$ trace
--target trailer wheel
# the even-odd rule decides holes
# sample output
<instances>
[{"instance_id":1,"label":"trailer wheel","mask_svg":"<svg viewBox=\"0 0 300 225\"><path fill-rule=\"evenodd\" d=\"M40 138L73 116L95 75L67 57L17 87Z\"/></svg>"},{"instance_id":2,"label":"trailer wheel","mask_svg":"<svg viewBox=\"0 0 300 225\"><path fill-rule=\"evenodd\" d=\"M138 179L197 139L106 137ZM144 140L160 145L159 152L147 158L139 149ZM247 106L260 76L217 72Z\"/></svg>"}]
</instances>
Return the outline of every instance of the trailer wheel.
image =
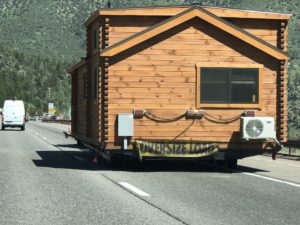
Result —
<instances>
[{"instance_id":1,"label":"trailer wheel","mask_svg":"<svg viewBox=\"0 0 300 225\"><path fill-rule=\"evenodd\" d=\"M127 156L120 154L114 154L113 156L112 154L111 160L108 162L110 166L115 168L122 169L128 169L135 170L139 168L140 164L137 158Z\"/></svg>"},{"instance_id":2,"label":"trailer wheel","mask_svg":"<svg viewBox=\"0 0 300 225\"><path fill-rule=\"evenodd\" d=\"M230 169L235 169L237 166L237 159L228 159L226 160L216 160L216 165L222 167L224 167Z\"/></svg>"},{"instance_id":3,"label":"trailer wheel","mask_svg":"<svg viewBox=\"0 0 300 225\"><path fill-rule=\"evenodd\" d=\"M225 166L230 169L234 169L237 168L237 161L239 160L235 159L229 159L231 160L226 160L225 162Z\"/></svg>"},{"instance_id":4,"label":"trailer wheel","mask_svg":"<svg viewBox=\"0 0 300 225\"><path fill-rule=\"evenodd\" d=\"M225 160L216 160L215 163L217 166L224 167L226 166L225 163L226 165Z\"/></svg>"},{"instance_id":5,"label":"trailer wheel","mask_svg":"<svg viewBox=\"0 0 300 225\"><path fill-rule=\"evenodd\" d=\"M215 160L211 159L212 160L208 160L204 161L206 162L206 164L210 165L214 165L215 164Z\"/></svg>"},{"instance_id":6,"label":"trailer wheel","mask_svg":"<svg viewBox=\"0 0 300 225\"><path fill-rule=\"evenodd\" d=\"M84 146L82 142L79 140L77 140L77 144L79 147L83 147Z\"/></svg>"}]
</instances>

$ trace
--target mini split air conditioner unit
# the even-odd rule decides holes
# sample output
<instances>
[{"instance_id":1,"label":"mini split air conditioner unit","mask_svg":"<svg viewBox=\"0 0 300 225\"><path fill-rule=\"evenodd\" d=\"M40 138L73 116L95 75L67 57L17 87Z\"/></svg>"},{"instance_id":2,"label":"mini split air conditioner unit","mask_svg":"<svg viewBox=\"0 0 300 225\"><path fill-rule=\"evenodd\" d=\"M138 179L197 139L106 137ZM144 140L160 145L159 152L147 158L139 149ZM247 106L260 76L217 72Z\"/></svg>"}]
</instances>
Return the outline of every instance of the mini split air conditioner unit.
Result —
<instances>
[{"instance_id":1,"label":"mini split air conditioner unit","mask_svg":"<svg viewBox=\"0 0 300 225\"><path fill-rule=\"evenodd\" d=\"M276 135L274 127L275 123L274 122L274 118L270 117L242 117L241 120L241 138L246 140L253 139L275 139Z\"/></svg>"}]
</instances>

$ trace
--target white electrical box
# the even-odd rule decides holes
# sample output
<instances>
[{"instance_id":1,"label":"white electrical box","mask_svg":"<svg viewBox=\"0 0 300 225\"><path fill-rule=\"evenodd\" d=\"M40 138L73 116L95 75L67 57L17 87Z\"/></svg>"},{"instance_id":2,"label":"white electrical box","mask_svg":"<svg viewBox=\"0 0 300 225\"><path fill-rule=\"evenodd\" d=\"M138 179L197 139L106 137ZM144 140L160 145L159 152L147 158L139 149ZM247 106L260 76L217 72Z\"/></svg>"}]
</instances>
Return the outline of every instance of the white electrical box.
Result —
<instances>
[{"instance_id":1,"label":"white electrical box","mask_svg":"<svg viewBox=\"0 0 300 225\"><path fill-rule=\"evenodd\" d=\"M119 113L118 116L118 136L123 137L129 137L134 135L133 122L133 114L131 113Z\"/></svg>"},{"instance_id":2,"label":"white electrical box","mask_svg":"<svg viewBox=\"0 0 300 225\"><path fill-rule=\"evenodd\" d=\"M252 139L274 139L276 138L275 125L274 118L270 117L242 117L241 120L241 135L242 139L247 139L245 140Z\"/></svg>"}]
</instances>

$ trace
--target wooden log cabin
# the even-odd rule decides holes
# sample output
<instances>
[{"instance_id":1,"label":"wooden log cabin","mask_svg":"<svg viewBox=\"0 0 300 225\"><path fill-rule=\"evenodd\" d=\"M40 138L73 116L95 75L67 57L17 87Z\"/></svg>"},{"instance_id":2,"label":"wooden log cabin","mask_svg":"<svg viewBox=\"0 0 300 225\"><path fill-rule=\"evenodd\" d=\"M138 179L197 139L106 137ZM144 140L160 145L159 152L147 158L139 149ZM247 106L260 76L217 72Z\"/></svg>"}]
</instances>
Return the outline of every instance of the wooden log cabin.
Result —
<instances>
[{"instance_id":1,"label":"wooden log cabin","mask_svg":"<svg viewBox=\"0 0 300 225\"><path fill-rule=\"evenodd\" d=\"M227 161L262 153L266 151L276 152L281 148L279 143L287 141L287 23L292 18L290 14L246 10L203 6L179 6L177 7L154 7L150 8L102 9L96 12L85 22L86 32L86 57L68 70L72 78L72 134L78 141L88 143L95 146L103 153L123 152L136 154L142 157L194 157L205 156ZM258 138L264 128L269 132L266 137ZM121 136L120 129L128 133ZM255 119L251 124L243 124ZM247 129L251 129L247 139Z\"/></svg>"}]
</instances>

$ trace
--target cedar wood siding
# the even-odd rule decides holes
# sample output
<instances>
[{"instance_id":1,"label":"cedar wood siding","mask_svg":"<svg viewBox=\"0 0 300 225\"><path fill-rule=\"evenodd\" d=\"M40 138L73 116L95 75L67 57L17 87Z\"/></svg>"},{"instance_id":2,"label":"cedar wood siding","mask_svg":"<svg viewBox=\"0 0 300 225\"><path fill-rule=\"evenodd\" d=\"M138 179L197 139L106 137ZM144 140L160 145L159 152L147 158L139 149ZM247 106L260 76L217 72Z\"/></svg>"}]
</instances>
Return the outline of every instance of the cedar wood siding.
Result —
<instances>
[{"instance_id":1,"label":"cedar wood siding","mask_svg":"<svg viewBox=\"0 0 300 225\"><path fill-rule=\"evenodd\" d=\"M145 42L115 56L110 59L108 90L108 142L121 146L121 140L116 135L116 117L118 113L130 112L134 109L145 109L160 117L171 118L184 113L187 109L196 107L196 71L195 67L196 63L219 62L238 64L246 64L250 63L263 64L263 109L257 112L257 116L271 116L277 119L276 104L277 95L276 86L279 61L232 36L200 19L196 18L184 23ZM239 142L240 121L222 125L210 122L205 119L196 120L190 128L175 140L182 140L229 142ZM180 121L172 123L156 123L145 118L134 122L134 136L132 140L137 138L150 139L163 139L172 140L182 132L191 124L192 120L181 119ZM275 44L277 36L277 30L271 26L270 31L266 28L259 31L259 25L248 28L249 32L255 31L259 38L269 37L267 41ZM211 115L224 119L241 114L244 109L204 109ZM110 36L117 37L113 33L116 29L111 28ZM275 35L270 39L269 35Z\"/></svg>"},{"instance_id":2,"label":"cedar wood siding","mask_svg":"<svg viewBox=\"0 0 300 225\"><path fill-rule=\"evenodd\" d=\"M76 107L77 117L77 121L76 125L77 127L76 134L81 137L85 137L86 135L87 124L86 123L86 110L87 104L86 106L86 101L84 98L84 75L86 72L86 67L84 66L77 70L77 81L76 79L77 85L77 103Z\"/></svg>"},{"instance_id":3,"label":"cedar wood siding","mask_svg":"<svg viewBox=\"0 0 300 225\"><path fill-rule=\"evenodd\" d=\"M109 22L109 46L125 39L139 32L164 20L168 18L169 17L147 16L137 16L133 17L129 16L111 16Z\"/></svg>"},{"instance_id":4,"label":"cedar wood siding","mask_svg":"<svg viewBox=\"0 0 300 225\"><path fill-rule=\"evenodd\" d=\"M94 22L87 27L87 56L88 86L87 109L86 119L87 123L87 130L86 137L92 139L94 143L94 144L98 142L99 136L99 125L98 115L99 108L98 101L99 100L94 98L94 69L95 67L99 67L99 47L94 48L93 44L94 32L94 31L97 27L99 32L100 28L99 30L99 24L100 24L98 20L95 20Z\"/></svg>"},{"instance_id":5,"label":"cedar wood siding","mask_svg":"<svg viewBox=\"0 0 300 225\"><path fill-rule=\"evenodd\" d=\"M109 46L114 44L127 38L135 34L168 18L169 17L165 17L151 16L153 17L145 16L137 16L133 17L127 16L111 16L109 23ZM241 19L223 18L240 27L246 31L262 39L275 46L277 46L278 40L278 32L279 22L278 20L256 19Z\"/></svg>"},{"instance_id":6,"label":"cedar wood siding","mask_svg":"<svg viewBox=\"0 0 300 225\"><path fill-rule=\"evenodd\" d=\"M97 145L105 143L121 146L121 139L117 138L116 121L117 113L130 112L134 109L145 109L159 116L166 118L171 118L183 113L190 108L195 108L196 102L196 72L195 65L207 62L220 62L238 64L258 63L264 65L263 72L263 109L257 112L257 116L270 116L275 117L278 137L281 141L286 141L287 133L287 61L279 61L247 44L197 18L180 25L124 52L110 58L99 58L99 51L123 40L168 18L171 14L158 14L167 16L154 16L154 14L143 16L141 14L133 16L116 14L112 16L108 14L104 16L92 16L87 25L87 55L85 65L76 67L72 71L72 131L78 139ZM287 22L291 15L275 15L263 14L259 20L257 16L248 17L248 12L233 12L223 9L210 9L217 10L217 15L275 46L287 52ZM232 142L239 141L240 121L224 125L209 122L205 118L201 120L196 120L190 128L175 140L186 140ZM189 126L193 121L183 119L177 122L165 124L157 123L145 118L141 120L134 120L135 135L132 140L136 138L153 139L173 139ZM245 109L204 109L210 114L220 118L228 118L240 114ZM93 96L94 90L94 69L96 65L99 69L99 98L95 100ZM88 80L88 92L87 101L83 100L83 76L85 70L87 72ZM99 26L99 45L98 49L93 49L93 30ZM242 147L252 148L249 143Z\"/></svg>"},{"instance_id":7,"label":"cedar wood siding","mask_svg":"<svg viewBox=\"0 0 300 225\"><path fill-rule=\"evenodd\" d=\"M99 56L95 56L93 59L91 76L91 84L90 88L91 92L91 98L90 96L91 102L91 110L89 114L88 114L90 121L90 137L98 141L99 137L99 89L98 90L98 97L96 98L94 98L94 87L95 89L94 81L95 83L94 76L94 68L98 67L98 78L99 76ZM98 88L99 88L99 84L98 83ZM98 80L99 82L99 77Z\"/></svg>"},{"instance_id":8,"label":"cedar wood siding","mask_svg":"<svg viewBox=\"0 0 300 225\"><path fill-rule=\"evenodd\" d=\"M78 85L77 87L78 81L77 83L78 78L77 74L77 70L73 70L71 73L71 129L72 129L71 131L73 135L76 134L77 134L78 127L77 123L78 111L77 107L78 101Z\"/></svg>"}]
</instances>

